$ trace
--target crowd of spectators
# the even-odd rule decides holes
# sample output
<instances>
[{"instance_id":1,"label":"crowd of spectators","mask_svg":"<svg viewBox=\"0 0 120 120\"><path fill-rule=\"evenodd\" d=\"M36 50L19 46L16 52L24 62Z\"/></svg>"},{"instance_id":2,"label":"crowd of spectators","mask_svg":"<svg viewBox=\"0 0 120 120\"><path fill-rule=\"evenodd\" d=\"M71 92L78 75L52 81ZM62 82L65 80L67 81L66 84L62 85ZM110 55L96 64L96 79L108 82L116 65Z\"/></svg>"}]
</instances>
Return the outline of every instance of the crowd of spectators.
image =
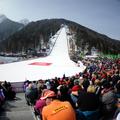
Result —
<instances>
[{"instance_id":1,"label":"crowd of spectators","mask_svg":"<svg viewBox=\"0 0 120 120\"><path fill-rule=\"evenodd\" d=\"M3 81L5 82L0 82L0 110L3 104L4 104L6 100L12 100L16 97L16 93L13 89L13 87L12 87L10 82L9 82Z\"/></svg>"},{"instance_id":2,"label":"crowd of spectators","mask_svg":"<svg viewBox=\"0 0 120 120\"><path fill-rule=\"evenodd\" d=\"M26 100L28 105L33 105L36 113L38 113L41 117L41 119L46 120L58 120L63 116L67 116L62 118L62 120L94 120L114 120L112 119L120 120L120 59L112 60L114 59L102 58L97 58L95 59L85 59L82 61L86 67L85 71L82 73L76 74L75 76L69 77L65 77L65 75L61 78L56 78L44 81L40 80L36 82L25 81L25 94ZM76 115L76 118L73 116Z\"/></svg>"}]
</instances>

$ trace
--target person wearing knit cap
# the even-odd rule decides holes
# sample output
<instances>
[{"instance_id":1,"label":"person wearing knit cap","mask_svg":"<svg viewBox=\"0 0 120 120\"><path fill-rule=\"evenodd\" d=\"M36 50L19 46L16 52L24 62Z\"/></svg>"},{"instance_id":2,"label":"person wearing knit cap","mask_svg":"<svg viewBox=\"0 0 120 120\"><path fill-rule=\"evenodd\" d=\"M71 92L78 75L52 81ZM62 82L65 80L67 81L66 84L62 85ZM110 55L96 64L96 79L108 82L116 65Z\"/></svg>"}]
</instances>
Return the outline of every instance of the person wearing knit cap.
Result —
<instances>
[{"instance_id":1,"label":"person wearing knit cap","mask_svg":"<svg viewBox=\"0 0 120 120\"><path fill-rule=\"evenodd\" d=\"M73 102L75 106L76 106L76 105L78 98L78 91L83 89L81 87L80 85L76 85L72 87L72 90L70 95Z\"/></svg>"},{"instance_id":2,"label":"person wearing knit cap","mask_svg":"<svg viewBox=\"0 0 120 120\"><path fill-rule=\"evenodd\" d=\"M72 91L77 91L81 89L82 89L80 85L76 85L72 87Z\"/></svg>"}]
</instances>

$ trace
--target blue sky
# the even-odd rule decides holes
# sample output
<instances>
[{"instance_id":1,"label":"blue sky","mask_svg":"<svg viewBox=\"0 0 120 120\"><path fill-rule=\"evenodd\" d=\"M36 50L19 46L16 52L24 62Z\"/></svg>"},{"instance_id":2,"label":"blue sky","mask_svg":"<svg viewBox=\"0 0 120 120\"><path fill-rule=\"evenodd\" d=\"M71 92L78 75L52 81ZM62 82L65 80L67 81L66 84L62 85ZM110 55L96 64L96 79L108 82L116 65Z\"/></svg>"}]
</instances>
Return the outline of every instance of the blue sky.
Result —
<instances>
[{"instance_id":1,"label":"blue sky","mask_svg":"<svg viewBox=\"0 0 120 120\"><path fill-rule=\"evenodd\" d=\"M120 40L120 0L0 0L0 14L4 14L9 18L15 21L19 21L22 19L26 18L30 20L31 21L35 21L43 19L58 18L62 18L70 20L78 23L82 25L98 32L106 35L112 38Z\"/></svg>"}]
</instances>

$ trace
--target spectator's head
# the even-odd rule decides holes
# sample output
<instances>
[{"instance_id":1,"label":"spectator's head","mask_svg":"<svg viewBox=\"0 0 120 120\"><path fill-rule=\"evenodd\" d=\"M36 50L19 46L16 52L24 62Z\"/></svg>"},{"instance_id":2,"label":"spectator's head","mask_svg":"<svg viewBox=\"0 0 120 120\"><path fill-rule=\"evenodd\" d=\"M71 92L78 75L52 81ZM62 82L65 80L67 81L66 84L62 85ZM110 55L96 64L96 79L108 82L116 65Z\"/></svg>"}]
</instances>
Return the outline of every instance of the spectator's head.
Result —
<instances>
[{"instance_id":1,"label":"spectator's head","mask_svg":"<svg viewBox=\"0 0 120 120\"><path fill-rule=\"evenodd\" d=\"M61 95L63 94L67 94L69 89L68 88L67 86L63 85L60 87L60 91Z\"/></svg>"},{"instance_id":2,"label":"spectator's head","mask_svg":"<svg viewBox=\"0 0 120 120\"><path fill-rule=\"evenodd\" d=\"M95 89L94 85L89 85L87 89L87 92L91 93L95 93Z\"/></svg>"},{"instance_id":3,"label":"spectator's head","mask_svg":"<svg viewBox=\"0 0 120 120\"><path fill-rule=\"evenodd\" d=\"M47 88L47 89L51 89L51 86L50 81L47 81L45 84Z\"/></svg>"},{"instance_id":4,"label":"spectator's head","mask_svg":"<svg viewBox=\"0 0 120 120\"><path fill-rule=\"evenodd\" d=\"M95 85L100 85L100 80L98 79L97 78L94 82Z\"/></svg>"},{"instance_id":5,"label":"spectator's head","mask_svg":"<svg viewBox=\"0 0 120 120\"><path fill-rule=\"evenodd\" d=\"M41 97L44 97L45 92L49 90L47 89L42 89L41 95L40 98L41 100Z\"/></svg>"},{"instance_id":6,"label":"spectator's head","mask_svg":"<svg viewBox=\"0 0 120 120\"><path fill-rule=\"evenodd\" d=\"M54 91L49 90L45 91L44 95L42 96L44 97L39 98L42 100L46 100L46 105L50 104L52 101L52 100L56 98L56 95Z\"/></svg>"},{"instance_id":7,"label":"spectator's head","mask_svg":"<svg viewBox=\"0 0 120 120\"><path fill-rule=\"evenodd\" d=\"M81 87L82 86L76 85L72 87L72 91L78 91L82 89Z\"/></svg>"},{"instance_id":8,"label":"spectator's head","mask_svg":"<svg viewBox=\"0 0 120 120\"><path fill-rule=\"evenodd\" d=\"M78 85L76 85L72 87L72 91L70 92L74 95L77 95L78 97L78 93L81 89L82 91L82 87Z\"/></svg>"},{"instance_id":9,"label":"spectator's head","mask_svg":"<svg viewBox=\"0 0 120 120\"><path fill-rule=\"evenodd\" d=\"M104 86L102 87L107 89L111 87L111 85L109 81L105 81L107 82L104 82L102 86Z\"/></svg>"},{"instance_id":10,"label":"spectator's head","mask_svg":"<svg viewBox=\"0 0 120 120\"><path fill-rule=\"evenodd\" d=\"M29 83L28 88L31 89L33 88L33 84L31 83Z\"/></svg>"},{"instance_id":11,"label":"spectator's head","mask_svg":"<svg viewBox=\"0 0 120 120\"><path fill-rule=\"evenodd\" d=\"M74 85L79 85L79 79L75 79L74 81Z\"/></svg>"}]
</instances>

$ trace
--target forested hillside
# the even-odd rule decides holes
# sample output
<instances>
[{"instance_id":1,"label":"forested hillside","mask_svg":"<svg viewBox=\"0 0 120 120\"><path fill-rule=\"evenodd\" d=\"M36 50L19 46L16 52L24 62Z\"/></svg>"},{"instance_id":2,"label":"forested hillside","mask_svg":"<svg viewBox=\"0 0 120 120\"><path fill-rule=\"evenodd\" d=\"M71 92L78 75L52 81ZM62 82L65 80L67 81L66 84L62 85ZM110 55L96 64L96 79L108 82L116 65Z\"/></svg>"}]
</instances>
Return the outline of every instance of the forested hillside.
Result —
<instances>
[{"instance_id":1,"label":"forested hillside","mask_svg":"<svg viewBox=\"0 0 120 120\"><path fill-rule=\"evenodd\" d=\"M106 36L89 29L74 22L68 20L62 19L44 19L46 20L42 20L34 22L29 23L29 24L19 31L18 31L7 39L1 42L0 47L0 51L9 52L16 52L25 51L30 48L36 49L35 48L39 46L37 45L41 46L40 41L43 40L46 45L49 40L49 38L55 34L60 28L62 24L64 24L68 26L71 32L75 34L75 42L77 46L82 48L84 50L87 44L89 50L91 50L92 47L95 47L99 51L105 53L111 53L116 54L120 53L120 41L112 39Z\"/></svg>"}]
</instances>

